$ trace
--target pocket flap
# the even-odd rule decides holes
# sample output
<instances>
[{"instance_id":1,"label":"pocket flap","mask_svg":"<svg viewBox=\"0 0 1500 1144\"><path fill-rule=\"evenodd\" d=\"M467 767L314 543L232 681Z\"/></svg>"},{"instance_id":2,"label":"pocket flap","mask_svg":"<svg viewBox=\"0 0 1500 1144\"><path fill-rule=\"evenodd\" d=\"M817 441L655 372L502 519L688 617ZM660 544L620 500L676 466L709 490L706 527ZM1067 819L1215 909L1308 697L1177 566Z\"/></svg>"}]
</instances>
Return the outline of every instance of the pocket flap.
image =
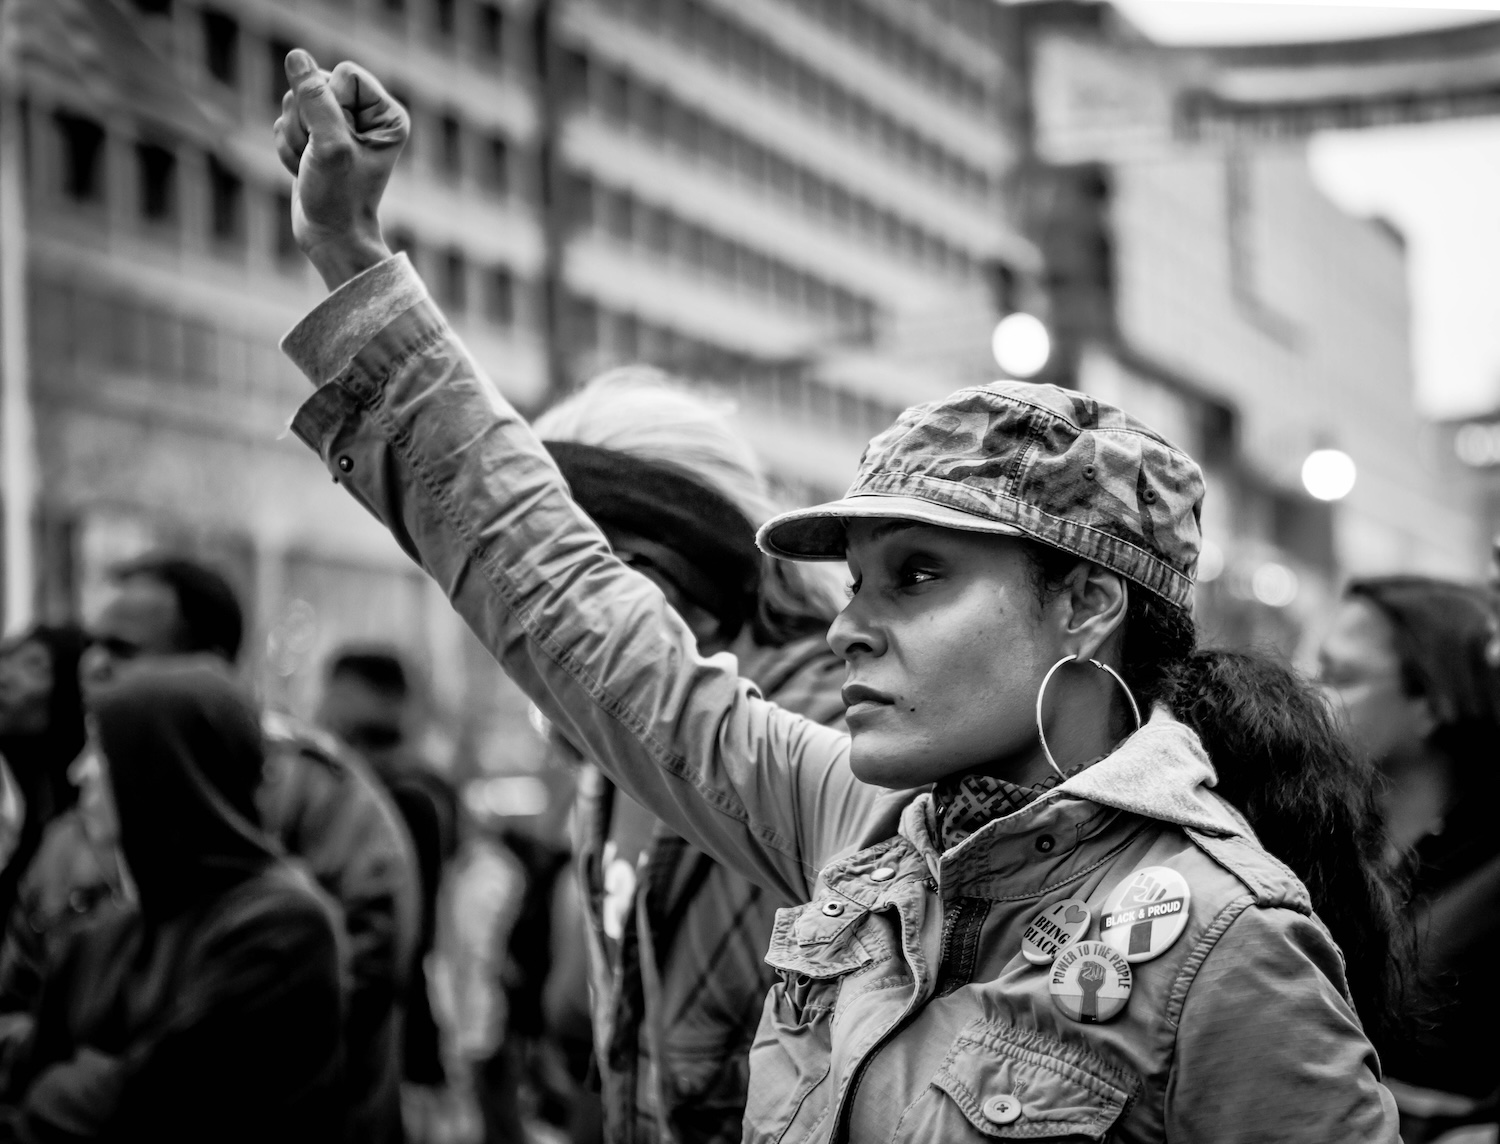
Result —
<instances>
[{"instance_id":1,"label":"pocket flap","mask_svg":"<svg viewBox=\"0 0 1500 1144\"><path fill-rule=\"evenodd\" d=\"M1135 1095L1139 1081L1081 1044L1067 1043L1038 1031L1021 1029L1003 1022L975 1021L964 1027L932 1083L950 1097L977 1131L998 1139L1033 1139L1054 1136L1073 1136L1101 1141Z\"/></svg>"},{"instance_id":2,"label":"pocket flap","mask_svg":"<svg viewBox=\"0 0 1500 1144\"><path fill-rule=\"evenodd\" d=\"M855 924L864 918L868 911L852 906L835 918L822 914L819 902L807 905L778 909L765 961L774 968L815 978L830 978L843 975L871 963L873 958L852 933Z\"/></svg>"}]
</instances>

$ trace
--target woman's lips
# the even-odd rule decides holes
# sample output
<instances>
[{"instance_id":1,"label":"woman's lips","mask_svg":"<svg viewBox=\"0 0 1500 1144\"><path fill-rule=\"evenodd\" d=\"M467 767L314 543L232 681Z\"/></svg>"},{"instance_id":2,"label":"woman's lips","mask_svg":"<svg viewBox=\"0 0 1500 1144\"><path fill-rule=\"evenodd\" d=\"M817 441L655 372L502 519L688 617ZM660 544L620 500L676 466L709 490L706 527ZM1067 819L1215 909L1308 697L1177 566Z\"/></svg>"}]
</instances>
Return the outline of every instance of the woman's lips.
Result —
<instances>
[{"instance_id":1,"label":"woman's lips","mask_svg":"<svg viewBox=\"0 0 1500 1144\"><path fill-rule=\"evenodd\" d=\"M894 699L890 696L862 684L848 684L842 690L842 697L846 705L845 721L869 715L894 705Z\"/></svg>"}]
</instances>

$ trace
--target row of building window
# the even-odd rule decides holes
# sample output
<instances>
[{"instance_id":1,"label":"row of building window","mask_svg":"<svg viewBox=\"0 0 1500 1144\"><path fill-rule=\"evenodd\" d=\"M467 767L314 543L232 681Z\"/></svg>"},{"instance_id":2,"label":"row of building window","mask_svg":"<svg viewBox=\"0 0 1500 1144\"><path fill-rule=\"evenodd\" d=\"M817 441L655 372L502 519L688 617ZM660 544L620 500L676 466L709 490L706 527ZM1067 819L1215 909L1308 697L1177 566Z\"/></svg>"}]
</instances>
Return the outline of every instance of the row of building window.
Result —
<instances>
[{"instance_id":1,"label":"row of building window","mask_svg":"<svg viewBox=\"0 0 1500 1144\"><path fill-rule=\"evenodd\" d=\"M861 0L799 0L798 6L802 11L819 19L831 29L861 48L879 57L882 61L953 101L967 104L974 110L985 111L991 102L984 81L971 75L939 52L922 43L910 32Z\"/></svg>"},{"instance_id":2,"label":"row of building window","mask_svg":"<svg viewBox=\"0 0 1500 1144\"><path fill-rule=\"evenodd\" d=\"M627 8L645 24L672 32L682 44L704 53L717 65L737 71L766 91L783 97L790 95L831 121L837 128L878 143L902 162L944 184L979 198L988 198L992 189L989 174L786 51L753 30L697 0L628 0Z\"/></svg>"},{"instance_id":3,"label":"row of building window","mask_svg":"<svg viewBox=\"0 0 1500 1144\"><path fill-rule=\"evenodd\" d=\"M205 320L137 296L104 292L90 287L43 281L37 284L31 312L33 342L39 362L70 364L81 363L149 377L154 381L184 384L245 394L272 384L294 391L295 373L271 340L238 334Z\"/></svg>"},{"instance_id":4,"label":"row of building window","mask_svg":"<svg viewBox=\"0 0 1500 1144\"><path fill-rule=\"evenodd\" d=\"M477 61L497 65L505 58L513 42L519 42L510 29L510 18L498 3L486 2L459 5L453 0L431 0L424 22L426 30L441 40L467 45ZM231 12L207 3L198 12L202 63L207 73L220 83L230 88L239 88L242 80L242 35L240 22ZM292 45L274 39L270 43L272 94L278 104L285 87L282 61ZM389 20L406 20L407 6L399 0L372 0L377 12Z\"/></svg>"},{"instance_id":5,"label":"row of building window","mask_svg":"<svg viewBox=\"0 0 1500 1144\"><path fill-rule=\"evenodd\" d=\"M887 249L938 270L965 277L972 273L972 260L967 253L860 194L851 191L676 99L667 92L607 63L589 59L587 87L591 110L615 126L634 129L657 144L674 148L687 160L711 165L744 181L760 192L774 194L819 220L854 231L863 240L884 245Z\"/></svg>"},{"instance_id":6,"label":"row of building window","mask_svg":"<svg viewBox=\"0 0 1500 1144\"><path fill-rule=\"evenodd\" d=\"M76 203L104 205L109 184L105 128L90 118L61 110L52 117L58 144L58 184L64 198ZM135 142L132 149L135 207L140 218L149 224L168 225L179 220L183 178L176 149L163 143L143 139ZM244 239L246 187L243 178L214 155L208 155L206 165L207 237L221 243L234 243ZM283 255L295 253L288 212L283 234L277 238Z\"/></svg>"},{"instance_id":7,"label":"row of building window","mask_svg":"<svg viewBox=\"0 0 1500 1144\"><path fill-rule=\"evenodd\" d=\"M754 402L803 425L838 427L868 438L891 424L901 409L829 384L809 375L805 362L760 358L734 351L625 311L570 293L563 298L562 335L571 351L592 369L639 363L654 365L690 381L707 384Z\"/></svg>"},{"instance_id":8,"label":"row of building window","mask_svg":"<svg viewBox=\"0 0 1500 1144\"><path fill-rule=\"evenodd\" d=\"M519 284L510 268L504 265L476 265L458 248L427 247L408 231L396 228L387 236L392 250L405 252L448 316L457 319L480 320L495 327L510 328L517 322Z\"/></svg>"},{"instance_id":9,"label":"row of building window","mask_svg":"<svg viewBox=\"0 0 1500 1144\"><path fill-rule=\"evenodd\" d=\"M577 173L569 179L570 208L575 224L625 244L644 255L667 260L693 274L712 278L726 286L835 326L844 337L867 341L873 334L876 312L873 302L782 260L764 254L744 244L722 236L624 190L601 185Z\"/></svg>"}]
</instances>

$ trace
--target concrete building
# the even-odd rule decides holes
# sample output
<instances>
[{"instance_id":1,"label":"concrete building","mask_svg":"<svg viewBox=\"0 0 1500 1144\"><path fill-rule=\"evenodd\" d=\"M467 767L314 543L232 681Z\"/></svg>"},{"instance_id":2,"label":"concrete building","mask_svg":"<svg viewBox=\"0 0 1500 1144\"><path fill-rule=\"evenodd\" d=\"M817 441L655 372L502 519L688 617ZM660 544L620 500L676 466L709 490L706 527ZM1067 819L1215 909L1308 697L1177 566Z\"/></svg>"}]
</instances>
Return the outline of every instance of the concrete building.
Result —
<instances>
[{"instance_id":1,"label":"concrete building","mask_svg":"<svg viewBox=\"0 0 1500 1144\"><path fill-rule=\"evenodd\" d=\"M1104 4L1045 3L1024 8L1035 147L1028 222L1043 247L1059 347L1054 376L1130 407L1204 461L1209 479L1199 609L1209 631L1235 642L1269 640L1291 649L1349 575L1409 570L1472 578L1486 567L1476 483L1454 460L1447 433L1415 410L1404 244L1400 235L1381 220L1351 218L1328 200L1311 180L1302 134L1272 130L1249 109L1215 106L1215 129L1183 131L1184 107L1202 108L1202 90L1242 90L1224 78L1225 61L1150 45ZM1278 71L1276 49L1240 50L1229 61L1280 81L1281 102L1264 83L1251 88L1280 123L1322 123L1325 119L1287 102L1316 91L1355 123L1360 100L1379 94L1367 83L1354 85L1360 94L1338 96L1350 59L1398 55L1399 44L1380 52L1288 49ZM1336 447L1354 458L1358 476L1347 498L1331 504L1312 499L1300 471L1309 452ZM1416 115L1437 114L1438 91L1430 85L1427 102L1408 100ZM1468 50L1457 34L1444 41L1451 51ZM1338 66L1312 78L1332 58Z\"/></svg>"},{"instance_id":2,"label":"concrete building","mask_svg":"<svg viewBox=\"0 0 1500 1144\"><path fill-rule=\"evenodd\" d=\"M907 404L989 376L988 335L1000 308L1020 301L1041 264L1005 212L1023 128L1007 10L976 0L133 0L138 30L203 109L211 129L188 132L123 98L100 102L63 74L32 76L26 94L32 390L41 470L40 543L44 616L91 609L112 561L160 545L198 550L229 568L254 608L246 659L272 699L306 711L322 657L345 638L383 638L416 650L446 708L463 713L460 750L486 767L508 769L528 750L523 704L421 574L282 429L307 385L279 355L276 340L324 294L291 238L287 179L269 144L285 83L280 63L291 45L308 46L324 64L352 57L384 79L413 112L414 136L390 189L384 223L394 244L408 251L474 354L517 405L535 411L561 388L610 364L644 359L730 393L784 488L802 496L842 491L864 442Z\"/></svg>"}]
</instances>

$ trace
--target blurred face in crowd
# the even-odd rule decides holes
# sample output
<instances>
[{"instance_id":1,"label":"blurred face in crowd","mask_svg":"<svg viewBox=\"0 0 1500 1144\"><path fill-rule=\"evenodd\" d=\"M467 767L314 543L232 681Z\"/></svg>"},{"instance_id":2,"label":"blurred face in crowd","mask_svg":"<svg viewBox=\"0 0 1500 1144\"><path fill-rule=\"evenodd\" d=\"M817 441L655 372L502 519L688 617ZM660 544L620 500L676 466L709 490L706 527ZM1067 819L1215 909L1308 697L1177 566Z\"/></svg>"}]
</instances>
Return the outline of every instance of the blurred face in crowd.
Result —
<instances>
[{"instance_id":1,"label":"blurred face in crowd","mask_svg":"<svg viewBox=\"0 0 1500 1144\"><path fill-rule=\"evenodd\" d=\"M176 595L170 587L151 576L130 576L117 586L90 627L92 640L81 661L80 672L85 694L111 681L131 662L147 657L176 654L182 650L182 620Z\"/></svg>"},{"instance_id":2,"label":"blurred face in crowd","mask_svg":"<svg viewBox=\"0 0 1500 1144\"><path fill-rule=\"evenodd\" d=\"M78 806L84 831L90 842L102 851L111 849L118 843L119 833L118 820L107 761L98 745L96 734L91 725L88 743L84 751L69 767L68 778L79 790Z\"/></svg>"},{"instance_id":3,"label":"blurred face in crowd","mask_svg":"<svg viewBox=\"0 0 1500 1144\"><path fill-rule=\"evenodd\" d=\"M46 645L33 640L25 640L0 651L0 734L15 735L39 734L47 729L49 707L54 680L52 656Z\"/></svg>"},{"instance_id":4,"label":"blurred face in crowd","mask_svg":"<svg viewBox=\"0 0 1500 1144\"><path fill-rule=\"evenodd\" d=\"M393 765L399 760L411 729L411 705L409 700L375 687L358 675L340 671L327 681L315 722L335 735L376 766Z\"/></svg>"},{"instance_id":5,"label":"blurred face in crowd","mask_svg":"<svg viewBox=\"0 0 1500 1144\"><path fill-rule=\"evenodd\" d=\"M1355 746L1374 762L1386 769L1419 758L1436 723L1426 697L1406 694L1392 624L1376 607L1357 597L1343 601L1319 653L1319 680Z\"/></svg>"},{"instance_id":6,"label":"blurred face in crowd","mask_svg":"<svg viewBox=\"0 0 1500 1144\"><path fill-rule=\"evenodd\" d=\"M714 616L689 598L664 563L671 555L670 551L636 534L609 524L601 524L600 528L605 534L616 556L624 563L647 577L662 591L668 602L693 632L700 654L710 655L729 646L721 636L721 626Z\"/></svg>"},{"instance_id":7,"label":"blurred face in crowd","mask_svg":"<svg viewBox=\"0 0 1500 1144\"><path fill-rule=\"evenodd\" d=\"M853 771L864 781L890 787L924 784L961 772L986 771L1017 781L1033 781L1049 773L1036 734L1035 705L1043 676L1065 653L1070 591L1039 604L1031 562L1022 543L1014 539L894 521L852 521L849 527L847 558L852 580L850 601L829 628L829 644L846 662L845 696ZM1098 688L1103 672L1079 669L1062 670L1049 690L1048 742L1062 766L1085 761L1101 749L1089 740L1088 720L1071 714L1069 690ZM1110 711L1108 691L1089 691L1094 710ZM1117 576L1101 572L1121 608L1124 602Z\"/></svg>"}]
</instances>

